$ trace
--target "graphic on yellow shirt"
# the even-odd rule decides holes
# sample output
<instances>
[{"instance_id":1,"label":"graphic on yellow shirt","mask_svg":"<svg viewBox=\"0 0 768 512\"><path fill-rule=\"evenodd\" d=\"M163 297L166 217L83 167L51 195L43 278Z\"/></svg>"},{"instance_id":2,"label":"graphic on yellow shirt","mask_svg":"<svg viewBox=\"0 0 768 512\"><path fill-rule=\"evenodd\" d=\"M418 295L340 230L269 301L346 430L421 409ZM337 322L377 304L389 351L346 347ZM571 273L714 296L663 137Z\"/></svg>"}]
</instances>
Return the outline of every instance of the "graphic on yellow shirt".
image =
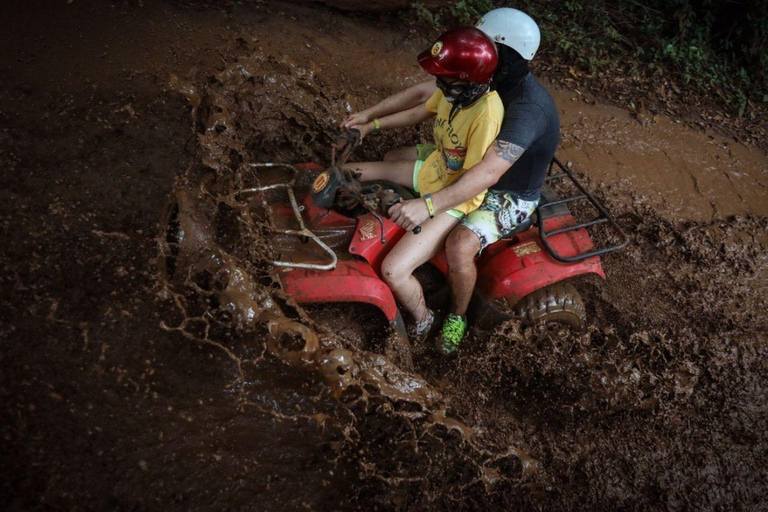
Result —
<instances>
[{"instance_id":1,"label":"graphic on yellow shirt","mask_svg":"<svg viewBox=\"0 0 768 512\"><path fill-rule=\"evenodd\" d=\"M503 105L496 91L490 92L471 105L457 110L451 120L450 117L453 105L446 100L442 92L437 90L426 104L426 108L436 114L434 125L434 136L435 150L427 158L421 168L417 178L418 191L422 195L435 192L451 184L461 177L465 171L480 162L488 149L498 135L504 114ZM454 208L466 215L479 207L485 195L485 191Z\"/></svg>"},{"instance_id":2,"label":"graphic on yellow shirt","mask_svg":"<svg viewBox=\"0 0 768 512\"><path fill-rule=\"evenodd\" d=\"M467 148L460 146L455 148L443 148L442 151L444 161L447 168L453 171L462 170L467 152Z\"/></svg>"}]
</instances>

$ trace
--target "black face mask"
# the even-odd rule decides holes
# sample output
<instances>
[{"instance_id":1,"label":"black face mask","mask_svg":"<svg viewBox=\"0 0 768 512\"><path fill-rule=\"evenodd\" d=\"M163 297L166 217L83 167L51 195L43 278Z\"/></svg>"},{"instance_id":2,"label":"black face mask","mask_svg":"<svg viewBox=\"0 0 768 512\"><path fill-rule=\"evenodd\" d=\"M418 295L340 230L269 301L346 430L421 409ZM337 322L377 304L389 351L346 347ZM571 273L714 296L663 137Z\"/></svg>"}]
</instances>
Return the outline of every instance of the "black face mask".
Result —
<instances>
[{"instance_id":1,"label":"black face mask","mask_svg":"<svg viewBox=\"0 0 768 512\"><path fill-rule=\"evenodd\" d=\"M510 90L517 86L520 82L530 71L528 62L515 50L505 45L497 44L497 48L499 52L499 64L493 80L494 89Z\"/></svg>"},{"instance_id":2,"label":"black face mask","mask_svg":"<svg viewBox=\"0 0 768 512\"><path fill-rule=\"evenodd\" d=\"M487 84L469 83L460 85L454 84L450 84L440 77L437 77L436 82L437 87L442 91L447 101L453 104L449 118L449 124L457 112L457 109L463 108L468 106L481 97L489 90L490 86Z\"/></svg>"},{"instance_id":3,"label":"black face mask","mask_svg":"<svg viewBox=\"0 0 768 512\"><path fill-rule=\"evenodd\" d=\"M466 90L471 84L455 84L449 83L441 77L437 77L436 82L437 88L441 90L446 98L449 102L453 102L454 99L460 97L464 94Z\"/></svg>"}]
</instances>

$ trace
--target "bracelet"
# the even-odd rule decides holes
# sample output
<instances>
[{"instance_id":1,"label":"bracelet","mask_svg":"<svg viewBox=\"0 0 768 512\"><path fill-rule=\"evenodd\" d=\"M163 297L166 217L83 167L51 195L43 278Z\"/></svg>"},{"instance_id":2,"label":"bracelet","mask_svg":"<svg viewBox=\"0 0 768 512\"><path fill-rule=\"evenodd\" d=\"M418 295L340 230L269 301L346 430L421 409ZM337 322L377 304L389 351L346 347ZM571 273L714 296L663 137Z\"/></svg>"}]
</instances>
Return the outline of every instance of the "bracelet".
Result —
<instances>
[{"instance_id":1,"label":"bracelet","mask_svg":"<svg viewBox=\"0 0 768 512\"><path fill-rule=\"evenodd\" d=\"M425 200L428 210L430 218L434 218L435 213L435 209L432 201L432 197L430 193L423 195L423 199Z\"/></svg>"},{"instance_id":2,"label":"bracelet","mask_svg":"<svg viewBox=\"0 0 768 512\"><path fill-rule=\"evenodd\" d=\"M377 134L381 132L381 128L380 121L378 118L374 118L373 123L374 121L374 129L372 132L372 134Z\"/></svg>"}]
</instances>

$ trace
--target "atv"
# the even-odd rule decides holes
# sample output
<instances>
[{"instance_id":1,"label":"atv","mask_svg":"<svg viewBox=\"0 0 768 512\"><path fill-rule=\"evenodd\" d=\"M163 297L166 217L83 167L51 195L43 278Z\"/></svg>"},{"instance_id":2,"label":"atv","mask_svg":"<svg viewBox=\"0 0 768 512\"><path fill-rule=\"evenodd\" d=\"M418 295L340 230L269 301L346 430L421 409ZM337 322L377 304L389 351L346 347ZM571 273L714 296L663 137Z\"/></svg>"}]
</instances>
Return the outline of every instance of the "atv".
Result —
<instances>
[{"instance_id":1,"label":"atv","mask_svg":"<svg viewBox=\"0 0 768 512\"><path fill-rule=\"evenodd\" d=\"M332 151L331 166L326 168L314 163L292 165L279 163L247 164L258 178L258 186L240 188L235 194L257 210L251 218L266 218L266 226L275 235L273 243L279 258L270 259L271 272L286 294L298 304L333 303L368 303L379 309L393 330L407 341L404 322L392 293L381 277L381 262L406 232L386 217L388 209L399 201L415 198L415 194L402 186L384 181L364 182L341 167L359 141L359 131L340 132ZM568 167L555 157L551 163L537 210L531 217L502 239L486 248L477 259L478 278L469 314L470 323L488 325L517 317L524 325L540 322L557 322L581 330L586 324L586 311L582 300L572 281L574 277L590 274L605 278L600 256L627 246L628 238L602 204L582 186ZM587 228L604 223L614 232L616 244L595 248ZM568 206L584 201L597 211L597 217L585 222L577 223ZM178 244L181 233L171 214L166 216L166 242L172 247ZM568 180L579 194L559 198L552 184ZM443 275L447 275L448 265L444 251L440 251L429 263ZM301 180L312 184L304 190L297 184ZM167 259L166 265L175 265L172 259Z\"/></svg>"}]
</instances>

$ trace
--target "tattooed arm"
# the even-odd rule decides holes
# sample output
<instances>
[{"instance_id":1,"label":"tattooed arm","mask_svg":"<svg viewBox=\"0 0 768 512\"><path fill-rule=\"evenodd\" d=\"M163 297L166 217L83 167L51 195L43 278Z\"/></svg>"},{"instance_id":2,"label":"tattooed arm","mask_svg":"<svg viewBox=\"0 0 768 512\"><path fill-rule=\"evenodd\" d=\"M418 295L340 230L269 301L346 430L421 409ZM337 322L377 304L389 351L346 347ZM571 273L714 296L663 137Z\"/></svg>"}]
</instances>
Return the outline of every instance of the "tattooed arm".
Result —
<instances>
[{"instance_id":1,"label":"tattooed arm","mask_svg":"<svg viewBox=\"0 0 768 512\"><path fill-rule=\"evenodd\" d=\"M433 203L436 211L446 211L472 198L483 191L495 185L504 173L518 160L525 150L519 146L506 141L496 140L489 148L481 162L466 171L461 178L449 186L433 194Z\"/></svg>"},{"instance_id":2,"label":"tattooed arm","mask_svg":"<svg viewBox=\"0 0 768 512\"><path fill-rule=\"evenodd\" d=\"M521 147L509 142L496 140L489 149L491 149L495 155L506 163L507 169L516 162L525 150ZM483 161L489 158L487 153ZM501 174L503 174L503 170Z\"/></svg>"},{"instance_id":3,"label":"tattooed arm","mask_svg":"<svg viewBox=\"0 0 768 512\"><path fill-rule=\"evenodd\" d=\"M482 161L469 169L456 181L447 187L433 194L432 199L436 212L444 212L471 199L480 193L496 184L501 177L519 158L526 151L521 147L505 141L497 140L488 149ZM390 214L395 222L406 229L410 229L424 222L429 217L426 204L423 200L417 199L398 204L392 207Z\"/></svg>"}]
</instances>

